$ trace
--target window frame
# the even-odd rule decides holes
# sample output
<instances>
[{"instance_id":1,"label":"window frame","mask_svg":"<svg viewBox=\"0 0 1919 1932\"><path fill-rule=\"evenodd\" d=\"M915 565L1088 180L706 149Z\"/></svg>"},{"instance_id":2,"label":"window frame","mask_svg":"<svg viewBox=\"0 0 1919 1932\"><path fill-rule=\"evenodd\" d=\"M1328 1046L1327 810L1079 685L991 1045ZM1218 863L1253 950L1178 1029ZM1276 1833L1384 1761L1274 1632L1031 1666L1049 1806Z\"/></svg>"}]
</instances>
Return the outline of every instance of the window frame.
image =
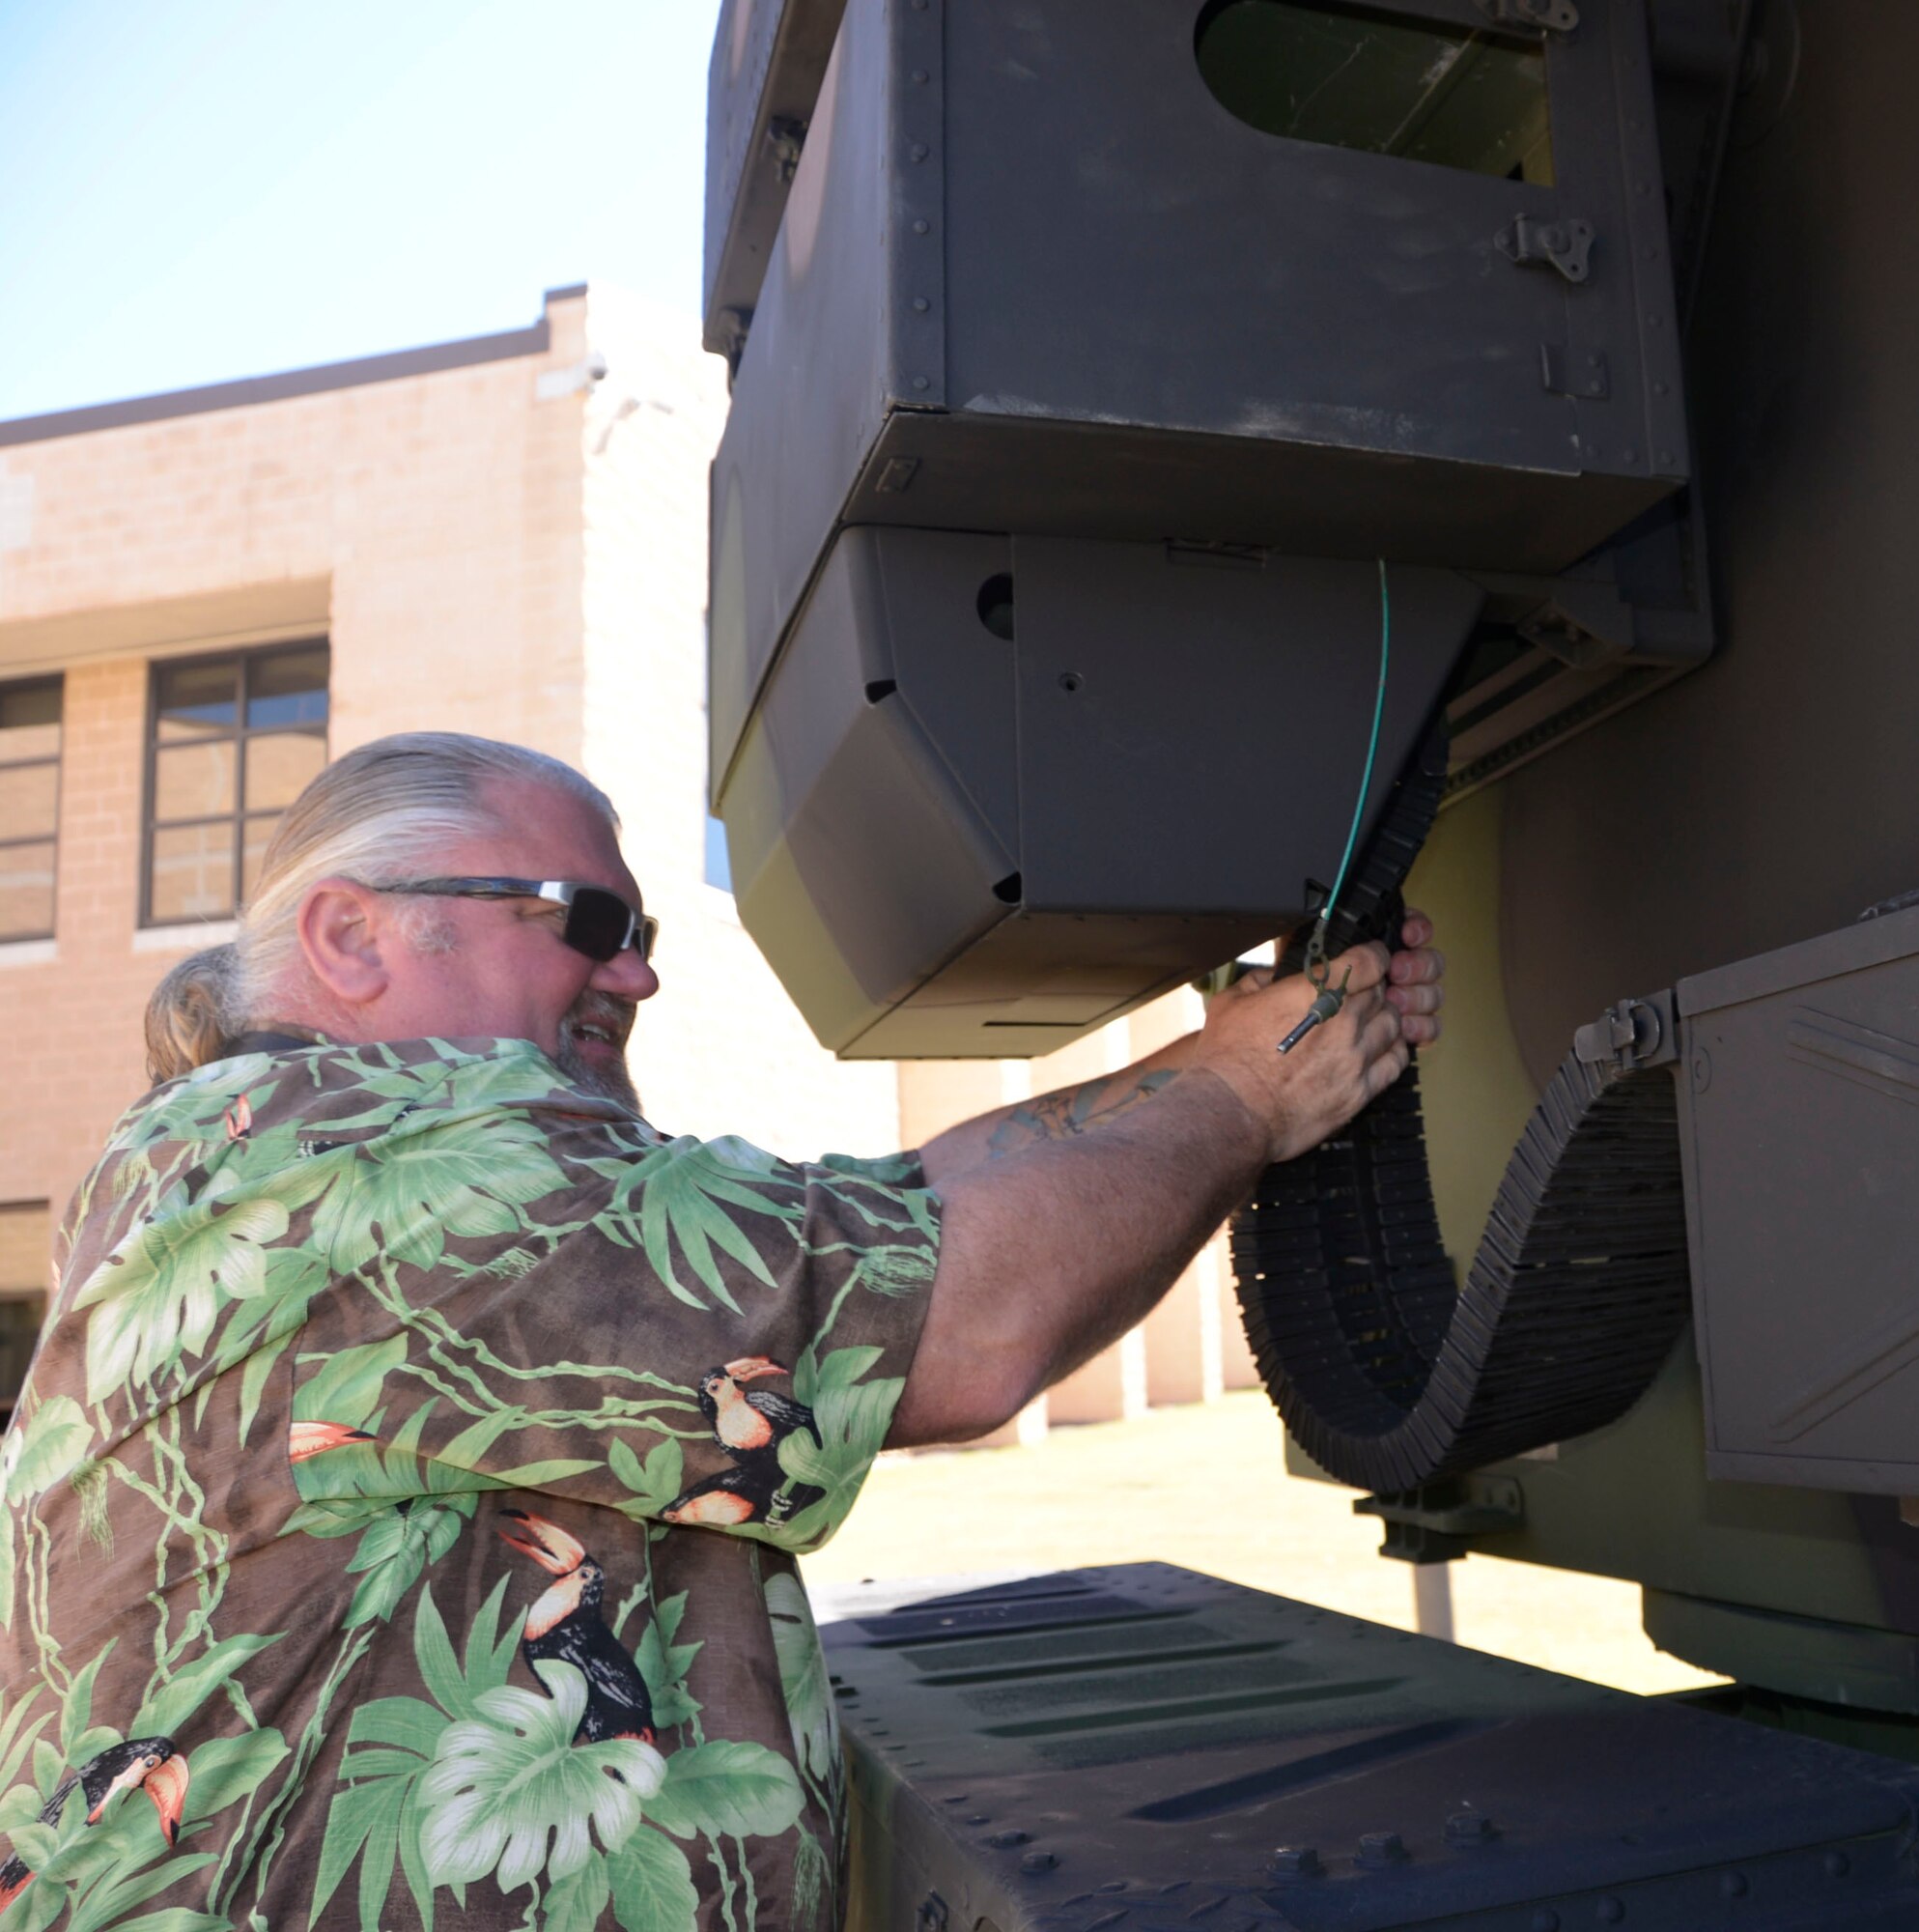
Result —
<instances>
[{"instance_id":1,"label":"window frame","mask_svg":"<svg viewBox=\"0 0 1919 1932\"><path fill-rule=\"evenodd\" d=\"M295 735L319 737L325 750L330 735L332 665L330 636L320 634L266 645L172 656L150 661L143 746L138 928L168 929L200 922L201 916L156 918L153 912L155 832L228 822L232 830L230 860L230 905L226 913L204 915L206 921L237 919L240 906L247 818L269 816L266 811L250 814L245 810L246 746L251 738ZM156 818L161 682L171 672L230 663L234 669L235 724L227 734L209 733L201 742L223 742L235 745L234 802L230 812L161 821ZM255 666L318 648L326 651L326 716L318 726L250 726L246 721L251 672Z\"/></svg>"},{"instance_id":2,"label":"window frame","mask_svg":"<svg viewBox=\"0 0 1919 1932\"><path fill-rule=\"evenodd\" d=\"M53 824L50 834L12 838L0 831L0 851L27 845L52 843L54 873L49 921L46 928L10 933L0 932L0 945L29 944L55 938L58 924L60 824L64 788L59 778L66 754L65 729L64 670L0 680L0 695L52 688L60 693L59 747L51 756L0 760L0 770L15 771L52 764L56 772Z\"/></svg>"}]
</instances>

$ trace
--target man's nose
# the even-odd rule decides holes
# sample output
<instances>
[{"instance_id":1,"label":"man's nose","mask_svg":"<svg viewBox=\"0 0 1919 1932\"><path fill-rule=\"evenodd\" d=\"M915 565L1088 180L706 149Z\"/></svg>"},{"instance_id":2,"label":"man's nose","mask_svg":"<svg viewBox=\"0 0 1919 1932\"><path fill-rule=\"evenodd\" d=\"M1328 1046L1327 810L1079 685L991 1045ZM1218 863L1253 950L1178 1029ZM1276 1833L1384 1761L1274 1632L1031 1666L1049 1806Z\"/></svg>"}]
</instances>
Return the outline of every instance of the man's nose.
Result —
<instances>
[{"instance_id":1,"label":"man's nose","mask_svg":"<svg viewBox=\"0 0 1919 1932\"><path fill-rule=\"evenodd\" d=\"M610 960L598 964L589 983L596 989L635 1002L646 1000L658 992L660 985L658 974L650 964L641 959L636 948L627 947Z\"/></svg>"}]
</instances>

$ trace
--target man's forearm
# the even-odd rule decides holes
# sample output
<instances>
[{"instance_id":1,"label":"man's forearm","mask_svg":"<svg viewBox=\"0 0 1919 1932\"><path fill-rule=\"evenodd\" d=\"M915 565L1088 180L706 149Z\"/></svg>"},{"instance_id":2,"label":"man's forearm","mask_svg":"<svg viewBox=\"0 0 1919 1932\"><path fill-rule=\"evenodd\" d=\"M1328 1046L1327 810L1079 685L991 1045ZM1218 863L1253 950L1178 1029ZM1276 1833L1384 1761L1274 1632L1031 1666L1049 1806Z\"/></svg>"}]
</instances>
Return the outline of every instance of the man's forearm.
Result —
<instances>
[{"instance_id":1,"label":"man's forearm","mask_svg":"<svg viewBox=\"0 0 1919 1932\"><path fill-rule=\"evenodd\" d=\"M1162 1091L1154 1103L1105 1120L1096 1132L1032 1139L1023 1148L945 1182L941 1265L919 1350L929 1375L917 1365L889 1438L895 1446L952 1440L982 1433L1141 1321L1255 1180L1266 1155L1267 1130L1217 1075L1199 1069Z\"/></svg>"},{"instance_id":2,"label":"man's forearm","mask_svg":"<svg viewBox=\"0 0 1919 1932\"><path fill-rule=\"evenodd\" d=\"M1069 1139L1114 1122L1171 1084L1190 1053L1195 1035L1187 1035L1118 1072L1022 1100L961 1122L928 1142L920 1151L929 1185L944 1189L962 1174L1048 1142Z\"/></svg>"}]
</instances>

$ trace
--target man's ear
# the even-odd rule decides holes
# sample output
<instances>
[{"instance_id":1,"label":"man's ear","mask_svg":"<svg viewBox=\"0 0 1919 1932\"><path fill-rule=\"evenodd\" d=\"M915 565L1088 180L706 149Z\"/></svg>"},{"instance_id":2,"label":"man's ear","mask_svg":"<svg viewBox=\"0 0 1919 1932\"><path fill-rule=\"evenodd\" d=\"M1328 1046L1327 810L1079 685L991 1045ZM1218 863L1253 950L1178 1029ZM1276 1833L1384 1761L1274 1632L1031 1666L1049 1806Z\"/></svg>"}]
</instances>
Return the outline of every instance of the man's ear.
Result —
<instances>
[{"instance_id":1,"label":"man's ear","mask_svg":"<svg viewBox=\"0 0 1919 1932\"><path fill-rule=\"evenodd\" d=\"M353 880L333 876L319 882L305 894L297 918L297 934L308 969L324 988L346 1007L362 1007L378 999L389 987L390 972L384 951L394 940L387 907L380 895Z\"/></svg>"}]
</instances>

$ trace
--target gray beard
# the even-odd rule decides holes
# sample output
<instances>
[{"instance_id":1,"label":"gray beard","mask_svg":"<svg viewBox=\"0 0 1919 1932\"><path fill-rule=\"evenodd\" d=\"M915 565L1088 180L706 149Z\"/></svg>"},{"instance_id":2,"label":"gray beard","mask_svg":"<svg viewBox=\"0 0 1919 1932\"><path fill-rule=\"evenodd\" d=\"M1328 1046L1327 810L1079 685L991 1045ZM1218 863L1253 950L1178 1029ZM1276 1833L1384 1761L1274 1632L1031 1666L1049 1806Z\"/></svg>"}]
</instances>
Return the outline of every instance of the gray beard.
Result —
<instances>
[{"instance_id":1,"label":"gray beard","mask_svg":"<svg viewBox=\"0 0 1919 1932\"><path fill-rule=\"evenodd\" d=\"M571 1032L563 1029L557 1050L553 1056L554 1063L574 1086L589 1094L616 1101L637 1116L642 1111L636 1090L623 1059L615 1067L605 1067L590 1064L579 1054Z\"/></svg>"}]
</instances>

